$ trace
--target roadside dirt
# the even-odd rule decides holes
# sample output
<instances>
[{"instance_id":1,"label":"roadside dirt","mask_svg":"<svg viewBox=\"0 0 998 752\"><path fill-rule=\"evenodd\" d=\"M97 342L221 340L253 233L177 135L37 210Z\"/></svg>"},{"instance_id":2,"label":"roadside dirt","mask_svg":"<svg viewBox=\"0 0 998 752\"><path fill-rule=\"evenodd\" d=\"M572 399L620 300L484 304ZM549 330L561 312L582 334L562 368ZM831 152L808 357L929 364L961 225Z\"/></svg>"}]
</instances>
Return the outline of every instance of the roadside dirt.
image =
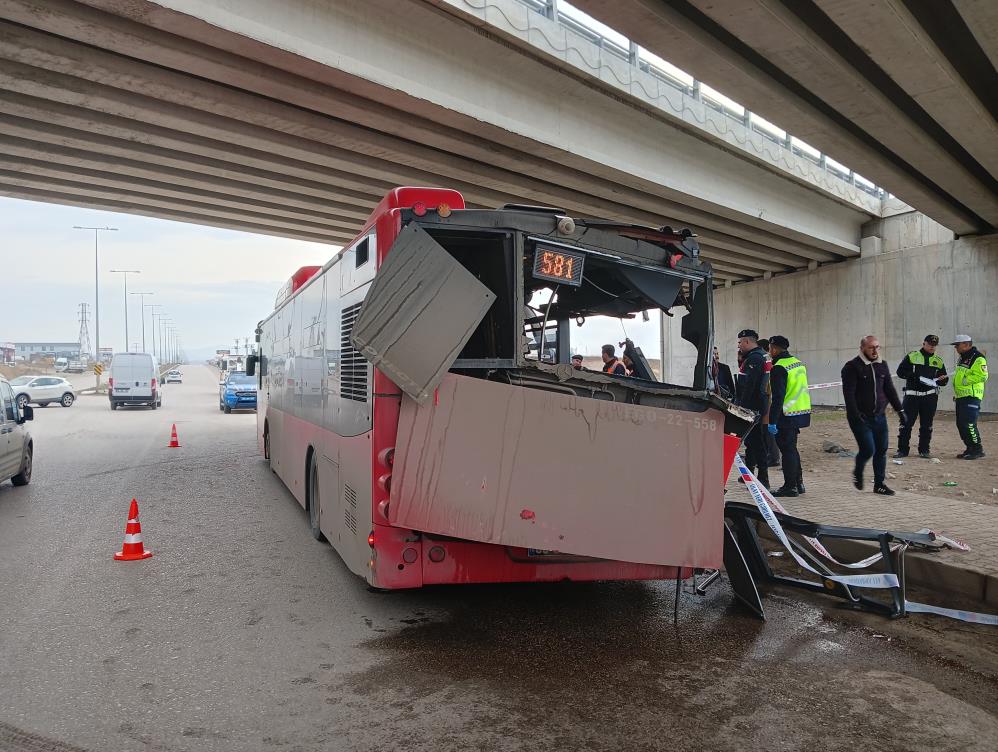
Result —
<instances>
[{"instance_id":1,"label":"roadside dirt","mask_svg":"<svg viewBox=\"0 0 998 752\"><path fill-rule=\"evenodd\" d=\"M896 451L898 423L895 416L890 413L890 448L888 454L888 484L896 490L909 490L932 496L962 499L998 507L998 416L986 416L978 424L987 456L982 460L966 461L955 458L965 448L959 438L953 411L938 411L935 420L931 447L933 456L940 462L918 458L917 452L902 460L903 464L895 464L892 455ZM848 480L854 460L823 451L823 442L830 441L854 453L857 447L842 409L826 409L813 414L811 427L802 431L799 442L806 482L807 477L839 477ZM912 436L912 449L917 449L917 425ZM944 482L954 482L956 486L943 486ZM868 481L873 470L867 467Z\"/></svg>"}]
</instances>

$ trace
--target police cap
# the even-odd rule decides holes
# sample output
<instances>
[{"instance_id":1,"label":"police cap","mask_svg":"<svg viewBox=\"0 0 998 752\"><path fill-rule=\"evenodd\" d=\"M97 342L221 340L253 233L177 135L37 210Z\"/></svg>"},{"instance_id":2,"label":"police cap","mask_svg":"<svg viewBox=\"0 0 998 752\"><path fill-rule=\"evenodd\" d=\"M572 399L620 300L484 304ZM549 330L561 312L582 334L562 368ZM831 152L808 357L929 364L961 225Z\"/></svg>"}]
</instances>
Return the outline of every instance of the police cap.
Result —
<instances>
[{"instance_id":1,"label":"police cap","mask_svg":"<svg viewBox=\"0 0 998 752\"><path fill-rule=\"evenodd\" d=\"M788 339L781 335L774 335L769 338L770 344L778 346L784 349L788 349L790 344Z\"/></svg>"},{"instance_id":2,"label":"police cap","mask_svg":"<svg viewBox=\"0 0 998 752\"><path fill-rule=\"evenodd\" d=\"M753 339L758 340L759 336L755 330L749 329L745 329L740 331L737 335L739 339L744 337Z\"/></svg>"},{"instance_id":3,"label":"police cap","mask_svg":"<svg viewBox=\"0 0 998 752\"><path fill-rule=\"evenodd\" d=\"M939 337L934 334L930 334L925 337L923 341L926 343L934 346L939 344Z\"/></svg>"}]
</instances>

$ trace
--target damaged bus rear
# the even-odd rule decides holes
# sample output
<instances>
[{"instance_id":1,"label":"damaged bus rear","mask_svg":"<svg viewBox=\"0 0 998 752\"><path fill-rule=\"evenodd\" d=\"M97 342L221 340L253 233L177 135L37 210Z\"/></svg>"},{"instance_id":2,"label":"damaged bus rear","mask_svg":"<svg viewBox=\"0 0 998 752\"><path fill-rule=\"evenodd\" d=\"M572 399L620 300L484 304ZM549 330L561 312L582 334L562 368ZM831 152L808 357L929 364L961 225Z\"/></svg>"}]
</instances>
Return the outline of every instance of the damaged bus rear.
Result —
<instances>
[{"instance_id":1,"label":"damaged bus rear","mask_svg":"<svg viewBox=\"0 0 998 752\"><path fill-rule=\"evenodd\" d=\"M358 238L325 266L294 276L259 329L259 435L265 457L307 511L314 536L330 541L351 569L378 588L411 588L427 584L571 580L676 579L698 568L721 567L723 535L723 483L732 459L724 444L736 445L755 417L716 395L710 373L712 345L711 272L690 233L573 218L556 209L510 205L496 210L466 209L459 193L443 189L399 188L384 197ZM610 321L619 327L650 312L682 316L681 335L697 351L687 387L663 382L640 350L627 342L630 376L616 376L572 366L573 340L592 342Z\"/></svg>"}]
</instances>

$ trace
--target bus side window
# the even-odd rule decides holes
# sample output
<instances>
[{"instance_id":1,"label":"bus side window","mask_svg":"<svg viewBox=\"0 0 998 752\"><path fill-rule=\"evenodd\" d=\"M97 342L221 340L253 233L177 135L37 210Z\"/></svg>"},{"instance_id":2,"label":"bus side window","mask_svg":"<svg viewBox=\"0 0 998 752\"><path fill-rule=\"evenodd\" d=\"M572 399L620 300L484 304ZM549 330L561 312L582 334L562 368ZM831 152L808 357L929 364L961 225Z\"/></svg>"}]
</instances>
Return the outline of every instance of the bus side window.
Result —
<instances>
[{"instance_id":1,"label":"bus side window","mask_svg":"<svg viewBox=\"0 0 998 752\"><path fill-rule=\"evenodd\" d=\"M369 259L369 238L366 238L358 244L355 251L355 267L358 268L367 263Z\"/></svg>"}]
</instances>

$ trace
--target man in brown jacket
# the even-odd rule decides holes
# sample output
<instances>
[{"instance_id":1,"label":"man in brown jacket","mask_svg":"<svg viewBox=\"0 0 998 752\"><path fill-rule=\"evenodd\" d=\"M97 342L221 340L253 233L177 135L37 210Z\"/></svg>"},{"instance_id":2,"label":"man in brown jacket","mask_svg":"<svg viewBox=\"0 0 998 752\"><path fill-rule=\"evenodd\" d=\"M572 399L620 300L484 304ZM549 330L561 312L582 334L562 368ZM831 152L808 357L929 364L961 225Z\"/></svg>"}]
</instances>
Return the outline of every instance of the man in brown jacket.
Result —
<instances>
[{"instance_id":1,"label":"man in brown jacket","mask_svg":"<svg viewBox=\"0 0 998 752\"><path fill-rule=\"evenodd\" d=\"M872 334L861 339L860 355L844 364L841 372L842 386L848 421L859 448L854 467L854 486L861 491L864 484L863 473L867 462L872 458L874 475L874 493L891 497L895 492L885 485L886 471L886 460L889 433L885 413L888 402L899 415L903 425L905 420L901 402L892 381L892 375L888 366L880 357L880 343Z\"/></svg>"}]
</instances>

